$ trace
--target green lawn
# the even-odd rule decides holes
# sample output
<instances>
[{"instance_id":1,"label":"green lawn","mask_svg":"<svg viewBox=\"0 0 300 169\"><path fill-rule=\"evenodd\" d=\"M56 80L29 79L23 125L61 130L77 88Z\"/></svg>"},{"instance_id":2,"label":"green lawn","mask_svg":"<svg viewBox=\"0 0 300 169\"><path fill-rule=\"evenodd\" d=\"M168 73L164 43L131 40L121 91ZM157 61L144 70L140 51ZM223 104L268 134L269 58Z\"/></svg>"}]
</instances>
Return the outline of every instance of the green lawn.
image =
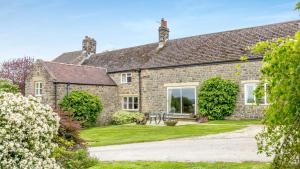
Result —
<instances>
[{"instance_id":1,"label":"green lawn","mask_svg":"<svg viewBox=\"0 0 300 169\"><path fill-rule=\"evenodd\" d=\"M252 162L234 163L226 163L220 162L214 163L198 162L194 163L190 162L157 162L145 161L142 161L138 162L101 162L97 165L89 169L265 169L269 168L269 164L267 163Z\"/></svg>"},{"instance_id":2,"label":"green lawn","mask_svg":"<svg viewBox=\"0 0 300 169\"><path fill-rule=\"evenodd\" d=\"M207 123L203 123L206 124L230 124L239 125L243 125L258 124L262 124L261 120L213 120L215 121L210 121Z\"/></svg>"},{"instance_id":3,"label":"green lawn","mask_svg":"<svg viewBox=\"0 0 300 169\"><path fill-rule=\"evenodd\" d=\"M130 125L109 126L103 127L96 127L82 130L80 134L83 139L87 142L89 146L99 146L119 144L133 143L138 142L157 141L169 139L186 137L197 136L202 136L204 135L220 133L232 131L244 128L247 125L202 125L197 124L193 125L185 125L172 127L166 126Z\"/></svg>"}]
</instances>

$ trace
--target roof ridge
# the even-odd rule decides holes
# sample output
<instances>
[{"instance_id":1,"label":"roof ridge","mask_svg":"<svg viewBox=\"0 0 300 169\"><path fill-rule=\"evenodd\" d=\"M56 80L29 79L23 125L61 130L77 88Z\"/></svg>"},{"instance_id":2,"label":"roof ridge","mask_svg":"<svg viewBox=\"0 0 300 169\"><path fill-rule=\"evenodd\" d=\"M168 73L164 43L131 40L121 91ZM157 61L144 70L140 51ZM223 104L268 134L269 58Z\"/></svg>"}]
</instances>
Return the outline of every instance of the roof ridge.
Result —
<instances>
[{"instance_id":1,"label":"roof ridge","mask_svg":"<svg viewBox=\"0 0 300 169\"><path fill-rule=\"evenodd\" d=\"M190 36L179 38L168 40L171 41L172 41L184 39L195 37L197 37L211 35L224 33L237 31L246 30L257 28L260 28L268 26L273 26L277 25L290 23L295 22L297 22L298 21L300 25L300 19L296 19L298 20L292 20L283 22L279 22L268 24L261 25L248 27L243 28L233 29L222 31L208 33L197 35Z\"/></svg>"},{"instance_id":2,"label":"roof ridge","mask_svg":"<svg viewBox=\"0 0 300 169\"><path fill-rule=\"evenodd\" d=\"M43 61L45 62L57 64L59 64L71 66L85 67L96 68L108 70L106 68L97 66L82 65L72 64L65 63L50 61Z\"/></svg>"},{"instance_id":3,"label":"roof ridge","mask_svg":"<svg viewBox=\"0 0 300 169\"><path fill-rule=\"evenodd\" d=\"M247 27L243 28L233 29L222 31L214 32L210 33L206 33L202 34L189 36L185 37L177 38L168 40L167 42L174 41L178 40L191 38L195 37L211 35L223 33L238 31L243 30L258 28L260 28L268 26L272 26L280 24L285 24L289 23L296 22L298 21L300 24L300 19L296 19L298 20L292 20L283 22L279 22L267 24L255 26ZM139 45L128 47L117 49L109 51L103 51L99 53L96 53L95 55L118 51L128 49L139 47L145 46L148 45L158 44L158 42L153 42L151 43L150 43Z\"/></svg>"}]
</instances>

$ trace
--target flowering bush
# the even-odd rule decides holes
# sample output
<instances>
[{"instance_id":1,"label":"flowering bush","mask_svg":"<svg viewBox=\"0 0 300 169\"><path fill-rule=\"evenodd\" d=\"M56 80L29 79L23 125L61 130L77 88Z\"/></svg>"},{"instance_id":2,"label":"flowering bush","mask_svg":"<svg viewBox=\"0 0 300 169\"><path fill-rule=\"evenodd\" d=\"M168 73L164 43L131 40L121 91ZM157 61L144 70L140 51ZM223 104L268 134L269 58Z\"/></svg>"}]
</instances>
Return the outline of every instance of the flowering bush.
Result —
<instances>
[{"instance_id":1,"label":"flowering bush","mask_svg":"<svg viewBox=\"0 0 300 169\"><path fill-rule=\"evenodd\" d=\"M115 113L114 113L112 117L112 120L113 124L119 125L124 124L132 123L138 121L142 121L144 118L145 117L144 114L137 112L129 112L123 111L119 111Z\"/></svg>"},{"instance_id":2,"label":"flowering bush","mask_svg":"<svg viewBox=\"0 0 300 169\"><path fill-rule=\"evenodd\" d=\"M56 169L61 167L56 162L54 158L49 157L56 145L52 143L52 139L57 132L59 125L59 118L55 112L54 114L50 107L42 104L36 99L32 97L25 98L19 94L16 94L0 92L0 168L21 169Z\"/></svg>"}]
</instances>

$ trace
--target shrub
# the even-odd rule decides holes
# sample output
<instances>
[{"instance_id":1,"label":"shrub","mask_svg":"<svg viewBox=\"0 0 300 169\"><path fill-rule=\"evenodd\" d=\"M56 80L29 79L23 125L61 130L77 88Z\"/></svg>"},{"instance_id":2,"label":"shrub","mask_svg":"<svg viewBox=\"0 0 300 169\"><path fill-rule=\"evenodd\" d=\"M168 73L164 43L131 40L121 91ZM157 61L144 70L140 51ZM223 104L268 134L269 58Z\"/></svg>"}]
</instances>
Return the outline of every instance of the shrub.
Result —
<instances>
[{"instance_id":1,"label":"shrub","mask_svg":"<svg viewBox=\"0 0 300 169\"><path fill-rule=\"evenodd\" d=\"M0 79L0 92L16 93L20 92L19 91L19 87L18 86L13 84L10 80L6 79Z\"/></svg>"},{"instance_id":2,"label":"shrub","mask_svg":"<svg viewBox=\"0 0 300 169\"><path fill-rule=\"evenodd\" d=\"M52 141L52 139L57 132L59 125L59 117L52 110L49 106L41 104L40 102L33 97L26 98L18 94L0 92L0 168L20 168L24 169L55 168L60 168L55 159L50 157L50 155L56 145Z\"/></svg>"},{"instance_id":3,"label":"shrub","mask_svg":"<svg viewBox=\"0 0 300 169\"><path fill-rule=\"evenodd\" d=\"M218 77L214 77L205 81L204 82L199 91L198 97L198 101L199 113L202 116L206 116L211 120L224 119L225 116L227 116L231 115L234 110L236 101L237 95L239 91L239 88L237 84L233 82L228 80L224 80Z\"/></svg>"},{"instance_id":4,"label":"shrub","mask_svg":"<svg viewBox=\"0 0 300 169\"><path fill-rule=\"evenodd\" d=\"M175 126L177 124L178 120L174 119L169 119L165 121L164 120L164 124L168 126Z\"/></svg>"},{"instance_id":5,"label":"shrub","mask_svg":"<svg viewBox=\"0 0 300 169\"><path fill-rule=\"evenodd\" d=\"M143 121L144 117L145 118L144 114L137 112L129 112L123 111L119 111L115 113L114 113L112 117L112 120L113 124L119 125L123 124L127 124L139 121Z\"/></svg>"},{"instance_id":6,"label":"shrub","mask_svg":"<svg viewBox=\"0 0 300 169\"><path fill-rule=\"evenodd\" d=\"M73 113L72 118L83 123L81 124L86 127L91 126L96 123L97 117L102 110L102 105L100 100L98 96L89 93L84 91L74 91L69 94L69 95L64 97L59 103L60 108L64 111L71 112Z\"/></svg>"},{"instance_id":7,"label":"shrub","mask_svg":"<svg viewBox=\"0 0 300 169\"><path fill-rule=\"evenodd\" d=\"M80 129L81 129L81 123L71 118L70 115L72 113L65 112L59 109L58 109L54 111L59 115L60 119L60 125L58 130L58 134L55 138L54 141L60 146L62 146L68 149L72 149L83 148L85 147L84 142L80 137L79 134Z\"/></svg>"},{"instance_id":8,"label":"shrub","mask_svg":"<svg viewBox=\"0 0 300 169\"><path fill-rule=\"evenodd\" d=\"M96 165L98 162L96 159L89 157L88 153L84 150L69 151L67 150L63 147L59 147L58 149L57 147L52 155L57 161L64 169L86 169Z\"/></svg>"}]
</instances>

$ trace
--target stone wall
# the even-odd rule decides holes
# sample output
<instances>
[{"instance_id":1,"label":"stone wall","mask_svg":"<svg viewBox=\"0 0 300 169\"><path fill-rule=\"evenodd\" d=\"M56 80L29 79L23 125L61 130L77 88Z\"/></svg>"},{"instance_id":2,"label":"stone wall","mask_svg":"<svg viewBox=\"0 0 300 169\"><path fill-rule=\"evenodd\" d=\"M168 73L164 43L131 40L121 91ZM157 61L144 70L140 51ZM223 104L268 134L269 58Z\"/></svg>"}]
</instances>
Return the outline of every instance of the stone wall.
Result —
<instances>
[{"instance_id":1,"label":"stone wall","mask_svg":"<svg viewBox=\"0 0 300 169\"><path fill-rule=\"evenodd\" d=\"M114 81L117 84L118 88L118 94L119 92L117 107L118 105L121 110L122 108L122 100L124 96L138 96L139 94L139 81L138 72L136 71L129 71L131 72L114 73L110 73L109 75ZM121 77L122 73L131 73L132 81L129 83L121 83Z\"/></svg>"},{"instance_id":2,"label":"stone wall","mask_svg":"<svg viewBox=\"0 0 300 169\"><path fill-rule=\"evenodd\" d=\"M234 114L228 118L233 119L253 119L262 117L262 110L264 107L263 105L259 106L244 105L244 86L243 81L252 80L259 80L260 74L259 70L262 64L262 61L255 61L251 62L247 62L241 63L240 76L236 76L236 63L217 64L203 65L199 66L181 67L174 68L154 69L142 70L141 74L142 78L142 112L167 112L167 88L163 85L170 83L178 83L179 86L181 83L194 82L199 82L198 90L203 81L212 77L216 76L220 76L221 78L234 80L239 84L240 88L240 93L239 93Z\"/></svg>"},{"instance_id":3,"label":"stone wall","mask_svg":"<svg viewBox=\"0 0 300 169\"><path fill-rule=\"evenodd\" d=\"M180 85L187 83L198 82L197 90L200 87L203 81L215 76L220 76L221 78L234 80L240 85L240 92L237 100L235 112L229 119L253 119L262 117L262 110L265 106L262 105L258 106L244 105L244 82L251 80L259 80L260 74L259 70L262 64L262 61L250 61L241 63L240 76L236 76L236 63L213 64L205 65L170 68L154 69L141 70L141 96L142 112L167 112L167 89L166 84L174 83ZM100 124L106 124L110 122L112 113L118 110L122 109L122 96L139 96L139 80L137 71L132 71L132 83L121 84L121 73L108 73L118 86L74 85L76 84L71 84L69 88L70 92L76 90L83 90L97 95L101 98L104 108L99 121ZM34 81L40 81L43 83L43 92L42 101L54 107L55 100L53 79L51 77L43 67L41 62L38 61L35 65L33 73L28 78L26 81L26 87L25 91L26 95L34 95ZM57 98L58 100L64 97L67 93L66 84L57 84Z\"/></svg>"},{"instance_id":4,"label":"stone wall","mask_svg":"<svg viewBox=\"0 0 300 169\"><path fill-rule=\"evenodd\" d=\"M110 122L112 113L121 108L118 99L118 91L117 86L111 86L89 85L85 85L71 84L69 87L69 92L76 90L83 90L95 94L100 97L104 108L98 120L97 120L99 124L106 124ZM42 92L43 90L42 96L39 96L43 103L47 104L54 108L55 106L55 89L53 79L45 69L43 65L42 61L38 60L34 65L34 68L32 72L26 80L25 91L25 96L32 95L34 96L35 92L34 91L34 83L37 81L42 82ZM56 94L57 92L57 105L59 101L67 94L67 90L66 85L68 84L57 84L57 89Z\"/></svg>"},{"instance_id":5,"label":"stone wall","mask_svg":"<svg viewBox=\"0 0 300 169\"><path fill-rule=\"evenodd\" d=\"M54 104L54 92L53 79L45 69L41 60L37 60L35 64L34 65L33 70L29 76L27 78L25 82L25 96L26 96L30 95L35 96L35 92L34 90L35 86L35 82L42 82L42 96L38 96L38 98L41 98L43 103L48 104L51 106L55 105Z\"/></svg>"}]
</instances>

